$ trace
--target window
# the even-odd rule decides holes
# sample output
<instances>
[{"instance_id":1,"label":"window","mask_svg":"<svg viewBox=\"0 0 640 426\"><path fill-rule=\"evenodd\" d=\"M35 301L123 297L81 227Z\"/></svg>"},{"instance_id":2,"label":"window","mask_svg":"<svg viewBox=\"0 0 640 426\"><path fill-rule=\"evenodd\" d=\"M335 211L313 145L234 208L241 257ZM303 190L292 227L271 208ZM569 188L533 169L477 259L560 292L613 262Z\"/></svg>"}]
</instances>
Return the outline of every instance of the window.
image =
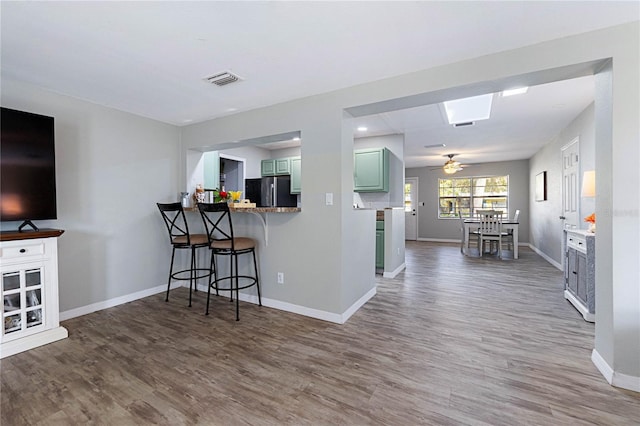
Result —
<instances>
[{"instance_id":1,"label":"window","mask_svg":"<svg viewBox=\"0 0 640 426\"><path fill-rule=\"evenodd\" d=\"M410 212L413 210L412 189L412 184L410 183L405 183L404 188L404 208L405 212Z\"/></svg>"},{"instance_id":2,"label":"window","mask_svg":"<svg viewBox=\"0 0 640 426\"><path fill-rule=\"evenodd\" d=\"M490 209L501 211L506 215L508 211L508 176L495 176L493 177L472 177L439 179L439 203L438 218L456 218L459 212L465 217L474 217L477 210Z\"/></svg>"}]
</instances>

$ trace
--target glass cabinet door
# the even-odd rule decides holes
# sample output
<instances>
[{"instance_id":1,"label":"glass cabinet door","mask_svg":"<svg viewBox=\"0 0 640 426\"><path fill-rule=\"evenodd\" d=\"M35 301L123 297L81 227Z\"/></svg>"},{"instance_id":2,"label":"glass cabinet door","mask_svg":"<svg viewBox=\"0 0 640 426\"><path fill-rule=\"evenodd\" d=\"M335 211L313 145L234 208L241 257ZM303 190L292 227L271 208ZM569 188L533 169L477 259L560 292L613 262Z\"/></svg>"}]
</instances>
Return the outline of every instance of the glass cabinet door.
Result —
<instances>
[{"instance_id":1,"label":"glass cabinet door","mask_svg":"<svg viewBox=\"0 0 640 426\"><path fill-rule=\"evenodd\" d=\"M3 335L7 335L38 326L43 324L43 271L41 267L35 268L26 268L18 270L3 271L1 276L2 282L1 286L3 303L3 322L2 327Z\"/></svg>"}]
</instances>

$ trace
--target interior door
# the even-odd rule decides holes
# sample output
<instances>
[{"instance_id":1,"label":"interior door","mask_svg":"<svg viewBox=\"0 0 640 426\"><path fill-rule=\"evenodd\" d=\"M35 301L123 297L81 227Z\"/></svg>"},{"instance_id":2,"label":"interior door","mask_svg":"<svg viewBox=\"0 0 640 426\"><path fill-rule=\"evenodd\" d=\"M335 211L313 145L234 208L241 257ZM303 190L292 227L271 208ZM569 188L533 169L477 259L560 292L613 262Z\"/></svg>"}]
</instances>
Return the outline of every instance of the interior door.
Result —
<instances>
[{"instance_id":1,"label":"interior door","mask_svg":"<svg viewBox=\"0 0 640 426\"><path fill-rule=\"evenodd\" d=\"M406 178L404 188L405 223L405 240L417 240L417 232L418 230L417 225L418 185L418 178Z\"/></svg>"},{"instance_id":2,"label":"interior door","mask_svg":"<svg viewBox=\"0 0 640 426\"><path fill-rule=\"evenodd\" d=\"M577 138L562 148L563 170L563 181L562 200L563 210L560 218L563 222L563 229L572 229L579 228L579 142Z\"/></svg>"}]
</instances>

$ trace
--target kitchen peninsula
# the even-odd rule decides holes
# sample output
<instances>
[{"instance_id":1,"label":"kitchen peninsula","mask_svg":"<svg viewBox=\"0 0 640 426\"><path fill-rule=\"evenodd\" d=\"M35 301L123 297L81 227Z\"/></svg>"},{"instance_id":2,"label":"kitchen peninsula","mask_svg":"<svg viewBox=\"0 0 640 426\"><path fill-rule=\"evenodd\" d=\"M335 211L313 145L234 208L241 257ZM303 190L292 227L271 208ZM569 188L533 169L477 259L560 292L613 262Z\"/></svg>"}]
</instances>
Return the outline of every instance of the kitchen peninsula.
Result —
<instances>
[{"instance_id":1,"label":"kitchen peninsula","mask_svg":"<svg viewBox=\"0 0 640 426\"><path fill-rule=\"evenodd\" d=\"M231 213L249 213L254 215L259 218L263 228L266 247L268 244L268 230L267 213L297 213L301 212L301 207L242 207L240 208L234 207L234 203L229 204L229 209ZM184 211L198 212L197 206L185 208Z\"/></svg>"}]
</instances>

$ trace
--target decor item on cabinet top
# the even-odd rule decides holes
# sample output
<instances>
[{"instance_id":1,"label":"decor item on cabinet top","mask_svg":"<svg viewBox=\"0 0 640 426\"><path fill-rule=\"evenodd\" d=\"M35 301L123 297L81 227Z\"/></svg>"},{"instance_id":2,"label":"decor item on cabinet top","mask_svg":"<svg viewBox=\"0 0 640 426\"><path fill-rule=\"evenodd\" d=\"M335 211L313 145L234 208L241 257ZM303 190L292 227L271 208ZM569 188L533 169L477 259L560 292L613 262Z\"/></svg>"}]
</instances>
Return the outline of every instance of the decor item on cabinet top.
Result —
<instances>
[{"instance_id":1,"label":"decor item on cabinet top","mask_svg":"<svg viewBox=\"0 0 640 426\"><path fill-rule=\"evenodd\" d=\"M584 221L589 223L588 230L588 232L595 233L596 226L595 223L596 219L595 218L595 213L592 213L592 214L584 218Z\"/></svg>"},{"instance_id":2,"label":"decor item on cabinet top","mask_svg":"<svg viewBox=\"0 0 640 426\"><path fill-rule=\"evenodd\" d=\"M202 184L197 184L196 187L195 191L193 196L196 203L201 203L205 201L205 195L204 188Z\"/></svg>"}]
</instances>

